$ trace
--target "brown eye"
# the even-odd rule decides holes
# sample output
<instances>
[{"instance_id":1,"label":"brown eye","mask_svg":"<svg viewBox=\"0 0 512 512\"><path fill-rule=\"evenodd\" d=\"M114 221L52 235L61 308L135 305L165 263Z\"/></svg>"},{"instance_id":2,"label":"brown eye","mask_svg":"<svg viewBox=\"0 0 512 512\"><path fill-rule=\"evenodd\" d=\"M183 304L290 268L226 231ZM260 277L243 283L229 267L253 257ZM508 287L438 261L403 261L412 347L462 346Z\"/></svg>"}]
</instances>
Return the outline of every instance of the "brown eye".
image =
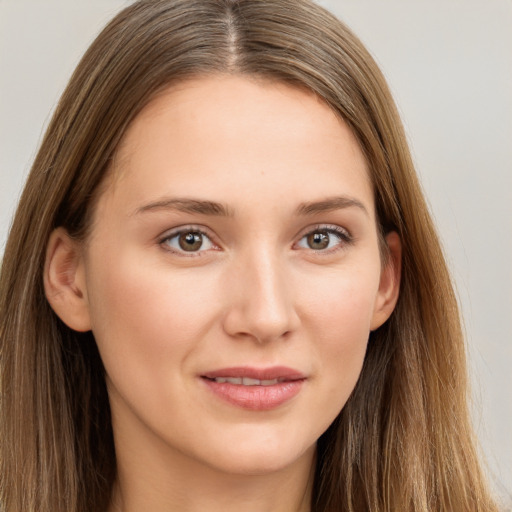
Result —
<instances>
[{"instance_id":1,"label":"brown eye","mask_svg":"<svg viewBox=\"0 0 512 512\"><path fill-rule=\"evenodd\" d=\"M318 253L330 253L335 250L343 248L353 243L353 239L349 232L340 226L321 226L316 228L302 236L301 238L297 243L296 248L312 250Z\"/></svg>"},{"instance_id":2,"label":"brown eye","mask_svg":"<svg viewBox=\"0 0 512 512\"><path fill-rule=\"evenodd\" d=\"M186 232L180 234L178 238L178 242L181 249L188 252L198 251L202 247L203 243L203 235L198 232Z\"/></svg>"},{"instance_id":3,"label":"brown eye","mask_svg":"<svg viewBox=\"0 0 512 512\"><path fill-rule=\"evenodd\" d=\"M208 235L200 231L190 229L186 229L181 231L176 232L162 240L161 244L165 246L173 252L179 254L199 255L206 251L207 251L217 248Z\"/></svg>"},{"instance_id":4,"label":"brown eye","mask_svg":"<svg viewBox=\"0 0 512 512\"><path fill-rule=\"evenodd\" d=\"M314 250L322 250L328 247L330 242L330 236L329 232L325 231L317 231L310 233L307 237L307 243L308 247Z\"/></svg>"}]
</instances>

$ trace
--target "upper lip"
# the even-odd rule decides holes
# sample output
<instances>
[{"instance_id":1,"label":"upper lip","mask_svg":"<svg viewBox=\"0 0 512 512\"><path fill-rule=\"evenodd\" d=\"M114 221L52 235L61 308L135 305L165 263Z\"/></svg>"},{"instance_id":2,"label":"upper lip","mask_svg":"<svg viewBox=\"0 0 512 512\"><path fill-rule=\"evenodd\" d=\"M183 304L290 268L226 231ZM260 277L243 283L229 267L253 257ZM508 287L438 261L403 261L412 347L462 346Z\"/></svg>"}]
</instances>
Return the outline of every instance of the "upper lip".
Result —
<instances>
[{"instance_id":1,"label":"upper lip","mask_svg":"<svg viewBox=\"0 0 512 512\"><path fill-rule=\"evenodd\" d=\"M222 378L220 377L228 378L245 377L260 380L272 380L277 379L281 381L292 381L305 379L306 377L302 372L285 366L277 366L265 368L256 368L245 366L237 367L224 368L207 372L202 374L201 377L209 379Z\"/></svg>"}]
</instances>

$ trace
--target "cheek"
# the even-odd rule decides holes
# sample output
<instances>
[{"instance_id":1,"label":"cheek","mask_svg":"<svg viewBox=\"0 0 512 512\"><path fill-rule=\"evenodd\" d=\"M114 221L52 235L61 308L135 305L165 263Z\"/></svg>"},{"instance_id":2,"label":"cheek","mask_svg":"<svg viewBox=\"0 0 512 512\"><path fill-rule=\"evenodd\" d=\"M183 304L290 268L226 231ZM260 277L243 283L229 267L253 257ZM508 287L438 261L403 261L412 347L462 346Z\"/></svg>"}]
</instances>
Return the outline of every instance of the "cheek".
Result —
<instances>
[{"instance_id":1,"label":"cheek","mask_svg":"<svg viewBox=\"0 0 512 512\"><path fill-rule=\"evenodd\" d=\"M325 406L332 407L335 415L341 410L356 384L364 361L377 292L380 273L380 267L374 264L361 269L351 268L344 272L336 272L321 286L313 287L314 292L310 292L304 303L307 310L307 327L310 336L314 341L313 346L320 364L319 372L326 380L327 389Z\"/></svg>"},{"instance_id":2,"label":"cheek","mask_svg":"<svg viewBox=\"0 0 512 512\"><path fill-rule=\"evenodd\" d=\"M360 340L362 336L367 338L369 333L379 286L380 268L378 261L367 262L362 261L355 265L349 265L341 269L335 269L320 276L308 277L303 275L302 282L297 287L303 317L308 319L311 327L323 333L327 333L329 338L335 339L343 339L347 342Z\"/></svg>"},{"instance_id":3,"label":"cheek","mask_svg":"<svg viewBox=\"0 0 512 512\"><path fill-rule=\"evenodd\" d=\"M151 368L156 374L162 361L185 359L195 348L195 341L200 340L209 327L215 316L215 290L218 285L215 280L215 276L199 275L192 280L183 273L171 272L161 263L140 263L135 255L127 253L114 264L104 265L98 261L90 273L91 280L88 286L92 328L107 370L111 367L130 368L142 372L144 368Z\"/></svg>"}]
</instances>

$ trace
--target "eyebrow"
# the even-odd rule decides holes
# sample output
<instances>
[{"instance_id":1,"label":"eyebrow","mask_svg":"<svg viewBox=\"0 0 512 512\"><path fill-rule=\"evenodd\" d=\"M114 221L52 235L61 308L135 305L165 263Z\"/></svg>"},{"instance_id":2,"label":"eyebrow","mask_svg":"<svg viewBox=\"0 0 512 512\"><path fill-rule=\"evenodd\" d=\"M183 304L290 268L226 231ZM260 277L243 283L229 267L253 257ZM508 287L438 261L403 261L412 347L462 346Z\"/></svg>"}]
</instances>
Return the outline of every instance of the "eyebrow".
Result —
<instances>
[{"instance_id":1,"label":"eyebrow","mask_svg":"<svg viewBox=\"0 0 512 512\"><path fill-rule=\"evenodd\" d=\"M370 214L362 202L355 198L344 196L340 196L338 197L332 197L320 201L303 203L297 208L297 214L302 215L313 215L330 211L354 207L360 209L368 216Z\"/></svg>"},{"instance_id":2,"label":"eyebrow","mask_svg":"<svg viewBox=\"0 0 512 512\"><path fill-rule=\"evenodd\" d=\"M205 215L222 216L233 216L233 212L227 206L217 202L207 200L203 200L184 198L165 198L163 199L149 203L137 209L135 213L138 214L150 211L169 210L174 210L187 213L196 213Z\"/></svg>"},{"instance_id":3,"label":"eyebrow","mask_svg":"<svg viewBox=\"0 0 512 512\"><path fill-rule=\"evenodd\" d=\"M234 213L228 206L214 201L185 198L166 198L149 203L137 209L135 213L138 214L150 211L169 210L174 210L187 213L196 213L204 215L232 217ZM307 216L347 208L355 207L361 210L369 216L368 211L361 201L351 197L343 196L324 199L320 201L301 203L296 210L297 215Z\"/></svg>"}]
</instances>

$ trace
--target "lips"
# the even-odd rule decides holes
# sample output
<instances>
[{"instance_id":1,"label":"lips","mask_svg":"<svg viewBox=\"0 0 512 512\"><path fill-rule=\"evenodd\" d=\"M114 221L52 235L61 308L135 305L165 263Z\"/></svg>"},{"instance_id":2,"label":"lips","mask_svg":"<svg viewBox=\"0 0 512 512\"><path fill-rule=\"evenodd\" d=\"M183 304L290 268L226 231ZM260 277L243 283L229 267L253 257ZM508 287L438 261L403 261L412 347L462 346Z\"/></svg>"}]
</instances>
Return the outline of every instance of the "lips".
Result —
<instances>
[{"instance_id":1,"label":"lips","mask_svg":"<svg viewBox=\"0 0 512 512\"><path fill-rule=\"evenodd\" d=\"M257 386L261 385L265 386L278 384L281 380L275 379L268 380L268 379L261 380L248 377L217 377L212 380L218 383L226 383L226 382L237 385L252 386Z\"/></svg>"},{"instance_id":2,"label":"lips","mask_svg":"<svg viewBox=\"0 0 512 512\"><path fill-rule=\"evenodd\" d=\"M274 409L284 404L296 396L300 391L306 379L306 375L287 367L275 367L260 369L245 367L233 367L207 372L201 376L204 383L217 397L230 404L245 409L256 411L261 411Z\"/></svg>"}]
</instances>

